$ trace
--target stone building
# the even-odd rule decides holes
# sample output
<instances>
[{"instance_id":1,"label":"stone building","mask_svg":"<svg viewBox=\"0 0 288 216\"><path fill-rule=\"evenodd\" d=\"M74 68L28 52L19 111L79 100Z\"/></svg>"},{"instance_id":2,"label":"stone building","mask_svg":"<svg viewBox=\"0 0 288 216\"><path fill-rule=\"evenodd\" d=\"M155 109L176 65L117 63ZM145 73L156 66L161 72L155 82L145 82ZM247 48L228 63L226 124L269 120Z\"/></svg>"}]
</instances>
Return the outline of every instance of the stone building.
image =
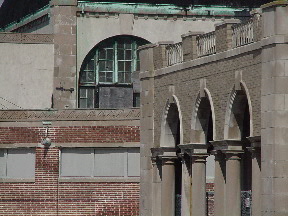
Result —
<instances>
[{"instance_id":1,"label":"stone building","mask_svg":"<svg viewBox=\"0 0 288 216\"><path fill-rule=\"evenodd\" d=\"M23 17L18 17L14 22L2 27L0 34L0 189L0 215L139 215L140 150L140 115L139 102L140 85L137 71L139 67L138 47L148 43L155 43L160 40L168 43L181 41L181 34L188 31L195 32L210 32L214 30L214 25L225 21L230 22L249 17L248 9L242 8L197 6L183 10L175 5L159 5L128 3L102 2L67 0L53 0L43 7L36 9ZM18 6L11 4L10 9ZM145 212L141 215L150 215Z\"/></svg>"},{"instance_id":2,"label":"stone building","mask_svg":"<svg viewBox=\"0 0 288 216\"><path fill-rule=\"evenodd\" d=\"M209 192L205 189L207 181L207 167L213 157L215 174L214 185L214 216L240 216L244 215L261 216L273 216L288 215L288 183L287 128L288 124L287 99L288 88L287 75L287 46L288 5L287 1L276 1L264 5L253 11L251 19L239 23L227 21L215 25L215 31L207 33L191 32L182 35L182 44L166 44L161 42L140 47L141 110L141 180L140 209L141 215L190 215L205 216L209 213Z\"/></svg>"}]
</instances>

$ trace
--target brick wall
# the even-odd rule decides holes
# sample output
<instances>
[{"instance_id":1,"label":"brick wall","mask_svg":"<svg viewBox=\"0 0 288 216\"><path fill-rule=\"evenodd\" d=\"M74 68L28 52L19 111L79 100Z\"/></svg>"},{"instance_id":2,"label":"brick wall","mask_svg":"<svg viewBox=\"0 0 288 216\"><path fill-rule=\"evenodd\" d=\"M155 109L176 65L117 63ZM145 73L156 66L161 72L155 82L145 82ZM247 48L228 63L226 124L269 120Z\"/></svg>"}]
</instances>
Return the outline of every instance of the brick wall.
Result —
<instances>
[{"instance_id":1,"label":"brick wall","mask_svg":"<svg viewBox=\"0 0 288 216\"><path fill-rule=\"evenodd\" d=\"M48 135L52 142L59 143L67 143L71 142L84 143L111 143L134 142L139 142L140 138L139 126L71 126L69 127L50 127L48 130ZM41 143L41 140L46 137L46 127L0 127L0 144L25 143Z\"/></svg>"},{"instance_id":2,"label":"brick wall","mask_svg":"<svg viewBox=\"0 0 288 216\"><path fill-rule=\"evenodd\" d=\"M35 182L18 182L0 183L0 215L59 215L130 215L139 215L139 183L131 182L66 182L59 181L59 157L60 149L55 147L47 149L36 147ZM116 142L139 142L139 126L79 126L77 127L50 127L49 134L53 142L61 143L62 142ZM40 127L0 127L0 143L5 144L20 143L39 143L45 135L45 129Z\"/></svg>"},{"instance_id":3,"label":"brick wall","mask_svg":"<svg viewBox=\"0 0 288 216\"><path fill-rule=\"evenodd\" d=\"M206 183L206 188L207 204L207 208L208 216L214 216L214 183Z\"/></svg>"}]
</instances>

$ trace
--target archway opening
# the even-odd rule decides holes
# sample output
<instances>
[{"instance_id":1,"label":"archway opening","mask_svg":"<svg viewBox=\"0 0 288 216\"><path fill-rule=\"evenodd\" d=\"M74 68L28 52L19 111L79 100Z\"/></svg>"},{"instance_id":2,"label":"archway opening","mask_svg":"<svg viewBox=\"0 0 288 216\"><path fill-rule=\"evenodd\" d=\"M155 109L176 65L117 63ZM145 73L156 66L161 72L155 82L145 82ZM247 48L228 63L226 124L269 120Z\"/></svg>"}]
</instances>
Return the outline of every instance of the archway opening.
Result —
<instances>
[{"instance_id":1,"label":"archway opening","mask_svg":"<svg viewBox=\"0 0 288 216\"><path fill-rule=\"evenodd\" d=\"M168 147L175 148L175 154L177 157L174 161L174 166L175 170L174 175L175 189L173 198L175 203L175 216L181 216L181 204L182 182L182 168L181 155L180 157L181 149L177 146L180 144L181 140L181 135L180 131L181 125L179 114L179 111L176 103L171 103L167 106L166 111L166 115L165 115L162 123L160 143L161 147ZM162 206L163 209L166 206Z\"/></svg>"},{"instance_id":2,"label":"archway opening","mask_svg":"<svg viewBox=\"0 0 288 216\"><path fill-rule=\"evenodd\" d=\"M252 186L252 155L250 151L251 144L247 139L247 137L250 137L251 133L250 123L251 119L248 98L243 86L241 86L243 89L236 91L232 94L232 103L230 116L228 128L228 139L241 140L243 152L241 156L241 195L242 215L251 215L251 208Z\"/></svg>"}]
</instances>

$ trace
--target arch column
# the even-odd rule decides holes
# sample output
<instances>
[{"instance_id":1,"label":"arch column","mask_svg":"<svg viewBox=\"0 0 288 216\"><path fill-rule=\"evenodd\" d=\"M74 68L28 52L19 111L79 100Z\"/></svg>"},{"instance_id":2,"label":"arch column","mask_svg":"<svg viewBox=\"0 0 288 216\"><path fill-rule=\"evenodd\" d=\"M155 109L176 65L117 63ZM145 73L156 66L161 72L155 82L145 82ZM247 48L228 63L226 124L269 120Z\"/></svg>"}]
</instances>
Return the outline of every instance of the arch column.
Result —
<instances>
[{"instance_id":1,"label":"arch column","mask_svg":"<svg viewBox=\"0 0 288 216\"><path fill-rule=\"evenodd\" d=\"M248 139L251 143L251 147L249 150L251 151L252 155L252 216L261 216L261 187L262 183L261 178L261 138L262 137L259 136L255 137L248 137Z\"/></svg>"},{"instance_id":2,"label":"arch column","mask_svg":"<svg viewBox=\"0 0 288 216\"><path fill-rule=\"evenodd\" d=\"M191 154L192 164L192 198L193 196L192 203L192 215L202 216L206 216L207 212L206 199L206 159L209 155L206 153L193 153Z\"/></svg>"},{"instance_id":3,"label":"arch column","mask_svg":"<svg viewBox=\"0 0 288 216\"><path fill-rule=\"evenodd\" d=\"M215 169L214 188L214 215L217 216L225 216L225 196L226 176L226 165L225 156L222 152L218 150L218 151L215 150L212 152L215 156Z\"/></svg>"},{"instance_id":4,"label":"arch column","mask_svg":"<svg viewBox=\"0 0 288 216\"><path fill-rule=\"evenodd\" d=\"M226 206L226 216L241 216L241 155L244 151L231 150L229 151L225 151L226 159Z\"/></svg>"},{"instance_id":5,"label":"arch column","mask_svg":"<svg viewBox=\"0 0 288 216\"><path fill-rule=\"evenodd\" d=\"M178 158L175 156L159 156L162 161L162 174L161 195L161 215L170 216L174 216L175 214L175 160Z\"/></svg>"}]
</instances>

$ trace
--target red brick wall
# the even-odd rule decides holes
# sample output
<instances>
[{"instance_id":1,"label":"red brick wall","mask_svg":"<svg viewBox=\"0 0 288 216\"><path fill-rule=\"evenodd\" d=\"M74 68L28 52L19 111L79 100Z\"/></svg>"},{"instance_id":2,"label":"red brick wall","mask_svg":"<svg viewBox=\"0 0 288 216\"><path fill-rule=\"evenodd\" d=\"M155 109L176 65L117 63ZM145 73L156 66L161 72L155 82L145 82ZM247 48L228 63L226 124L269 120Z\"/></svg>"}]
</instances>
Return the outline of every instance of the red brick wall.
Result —
<instances>
[{"instance_id":1,"label":"red brick wall","mask_svg":"<svg viewBox=\"0 0 288 216\"><path fill-rule=\"evenodd\" d=\"M139 215L139 183L66 183L59 183L58 179L59 163L59 148L53 148L46 150L42 148L36 148L36 164L35 183L0 183L0 215L68 215L125 215Z\"/></svg>"},{"instance_id":2,"label":"red brick wall","mask_svg":"<svg viewBox=\"0 0 288 216\"><path fill-rule=\"evenodd\" d=\"M133 142L140 142L140 137L139 126L72 126L68 127L50 127L48 131L48 135L52 142L59 143L68 143L70 142L87 143L95 142L100 143L110 143ZM40 143L42 139L46 136L46 128L42 127L0 127L0 144L23 143Z\"/></svg>"},{"instance_id":3,"label":"red brick wall","mask_svg":"<svg viewBox=\"0 0 288 216\"><path fill-rule=\"evenodd\" d=\"M206 183L206 190L207 202L207 206L208 216L214 216L214 183Z\"/></svg>"},{"instance_id":4,"label":"red brick wall","mask_svg":"<svg viewBox=\"0 0 288 216\"><path fill-rule=\"evenodd\" d=\"M0 183L0 215L36 215L89 215L93 216L108 215L139 215L139 183L125 183L121 182L117 183L77 182L59 182L59 154L60 150L56 148L45 149L41 148L36 148L35 182L31 183ZM139 127L133 126L105 126L101 127L97 126L86 127L54 127L49 129L49 137L52 138L52 142L104 142L139 142ZM0 143L6 144L13 143L40 143L45 136L45 128L27 127L15 127L3 128L0 128Z\"/></svg>"}]
</instances>

